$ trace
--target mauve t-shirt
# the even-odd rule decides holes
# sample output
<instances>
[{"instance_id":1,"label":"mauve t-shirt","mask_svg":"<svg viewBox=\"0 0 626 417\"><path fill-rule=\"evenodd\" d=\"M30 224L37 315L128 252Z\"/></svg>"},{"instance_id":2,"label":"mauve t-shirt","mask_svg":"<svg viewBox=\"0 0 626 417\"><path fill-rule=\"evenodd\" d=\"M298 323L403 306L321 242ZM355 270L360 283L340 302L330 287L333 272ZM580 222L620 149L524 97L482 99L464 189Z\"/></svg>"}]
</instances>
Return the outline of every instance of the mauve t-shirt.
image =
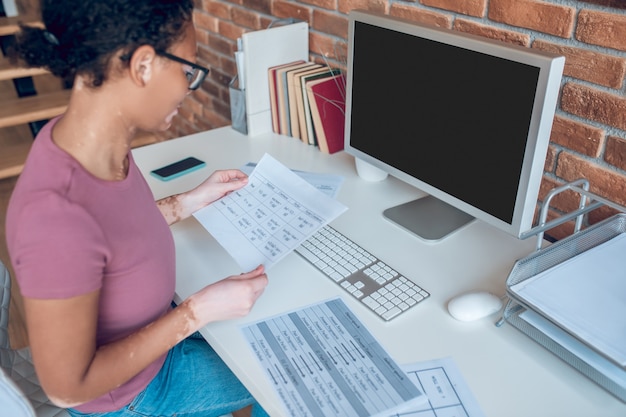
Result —
<instances>
[{"instance_id":1,"label":"mauve t-shirt","mask_svg":"<svg viewBox=\"0 0 626 417\"><path fill-rule=\"evenodd\" d=\"M152 193L130 154L128 176L122 181L105 181L90 174L73 158L54 144L51 137L52 126L60 119L56 118L45 125L37 136L12 194L7 213L7 240L10 256L21 292L25 297L43 299L58 299L74 297L100 289L97 340L98 346L123 338L165 314L170 309L175 287L175 252L173 239L169 227L156 205ZM160 369L165 359L165 354L127 382L104 396L74 408L82 412L104 412L116 410L126 405L145 388Z\"/></svg>"}]
</instances>

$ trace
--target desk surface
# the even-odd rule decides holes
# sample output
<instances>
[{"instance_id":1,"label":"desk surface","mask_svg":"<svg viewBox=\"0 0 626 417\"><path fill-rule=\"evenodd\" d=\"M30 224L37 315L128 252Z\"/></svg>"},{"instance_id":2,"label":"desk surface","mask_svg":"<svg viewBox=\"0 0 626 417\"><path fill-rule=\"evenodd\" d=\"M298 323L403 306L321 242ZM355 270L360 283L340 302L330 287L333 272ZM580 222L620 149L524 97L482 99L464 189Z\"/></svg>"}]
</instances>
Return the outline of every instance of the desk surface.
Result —
<instances>
[{"instance_id":1,"label":"desk surface","mask_svg":"<svg viewBox=\"0 0 626 417\"><path fill-rule=\"evenodd\" d=\"M345 179L337 199L349 207L348 211L332 222L333 226L431 292L431 298L389 323L381 321L295 253L290 254L268 272L269 285L249 316L241 319L210 324L200 331L272 417L282 415L280 402L244 338L240 326L335 297L340 296L399 364L452 356L486 416L626 416L626 405L617 399L510 325L494 326L497 316L465 324L448 316L446 305L450 298L465 291L479 289L504 295L506 278L516 259L522 258L534 250L535 238L520 241L477 220L442 243L432 244L426 243L383 218L382 211L386 208L422 196L419 191L391 177L379 183L364 182L356 174L353 157L343 152L328 155L293 138L268 134L255 137L244 136L227 127L134 149L133 154L157 199L194 187L215 169L238 168L251 161L256 162L267 152L291 169L342 175ZM177 252L177 277L176 294L179 302L207 284L241 272L233 259L193 217L172 226ZM207 162L207 167L171 181L161 182L148 175L148 171L188 156L195 156Z\"/></svg>"}]
</instances>

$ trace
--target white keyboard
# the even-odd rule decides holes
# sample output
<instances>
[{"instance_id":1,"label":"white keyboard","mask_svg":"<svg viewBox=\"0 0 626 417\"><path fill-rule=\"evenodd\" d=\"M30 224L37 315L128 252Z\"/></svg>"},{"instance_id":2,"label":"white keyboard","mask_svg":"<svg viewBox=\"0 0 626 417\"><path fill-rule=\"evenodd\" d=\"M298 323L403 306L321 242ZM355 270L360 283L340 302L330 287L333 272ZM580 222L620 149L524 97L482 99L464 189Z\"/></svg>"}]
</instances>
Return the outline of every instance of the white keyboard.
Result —
<instances>
[{"instance_id":1,"label":"white keyboard","mask_svg":"<svg viewBox=\"0 0 626 417\"><path fill-rule=\"evenodd\" d=\"M327 225L306 241L301 244L295 251L385 321L389 321L429 297L429 293L413 282L402 275L338 231Z\"/></svg>"}]
</instances>

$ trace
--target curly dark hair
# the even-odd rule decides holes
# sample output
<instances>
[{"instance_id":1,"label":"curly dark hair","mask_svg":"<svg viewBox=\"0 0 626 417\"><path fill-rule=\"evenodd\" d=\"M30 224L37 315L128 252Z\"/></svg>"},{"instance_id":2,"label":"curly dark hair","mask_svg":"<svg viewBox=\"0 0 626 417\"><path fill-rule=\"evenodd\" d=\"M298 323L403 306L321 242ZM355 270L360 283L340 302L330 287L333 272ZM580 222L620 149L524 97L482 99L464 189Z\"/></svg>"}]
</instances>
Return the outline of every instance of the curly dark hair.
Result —
<instances>
[{"instance_id":1,"label":"curly dark hair","mask_svg":"<svg viewBox=\"0 0 626 417\"><path fill-rule=\"evenodd\" d=\"M121 59L127 66L134 51L142 45L151 45L157 50L166 50L184 35L186 24L192 21L194 0L44 0L41 7L44 29L22 25L21 31L16 37L15 55L29 66L46 68L55 75L67 81L72 81L77 74L84 75L92 87L100 87L106 80L109 66L112 57L121 51Z\"/></svg>"}]
</instances>

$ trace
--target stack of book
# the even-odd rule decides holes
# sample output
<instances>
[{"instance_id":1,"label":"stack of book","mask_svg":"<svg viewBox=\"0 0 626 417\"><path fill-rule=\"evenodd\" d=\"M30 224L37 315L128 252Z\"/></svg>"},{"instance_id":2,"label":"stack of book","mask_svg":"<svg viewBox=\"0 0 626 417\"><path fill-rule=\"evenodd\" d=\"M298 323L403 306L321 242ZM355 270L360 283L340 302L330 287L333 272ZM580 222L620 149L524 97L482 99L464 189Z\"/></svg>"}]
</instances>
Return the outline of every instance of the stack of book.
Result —
<instances>
[{"instance_id":1,"label":"stack of book","mask_svg":"<svg viewBox=\"0 0 626 417\"><path fill-rule=\"evenodd\" d=\"M340 69L301 60L271 67L268 70L268 78L273 132L297 138L308 144L318 146L324 153L332 153L342 150L344 146L345 105L345 76Z\"/></svg>"}]
</instances>

